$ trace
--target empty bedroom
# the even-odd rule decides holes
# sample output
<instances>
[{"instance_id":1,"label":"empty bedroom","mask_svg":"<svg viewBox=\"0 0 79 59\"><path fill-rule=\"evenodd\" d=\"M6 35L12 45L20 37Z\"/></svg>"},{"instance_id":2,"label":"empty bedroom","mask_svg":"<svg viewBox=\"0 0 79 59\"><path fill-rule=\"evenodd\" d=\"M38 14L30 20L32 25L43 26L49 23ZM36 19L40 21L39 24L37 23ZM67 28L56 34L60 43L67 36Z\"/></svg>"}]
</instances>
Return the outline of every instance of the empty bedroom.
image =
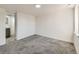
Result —
<instances>
[{"instance_id":1,"label":"empty bedroom","mask_svg":"<svg viewBox=\"0 0 79 59\"><path fill-rule=\"evenodd\" d=\"M79 14L79 5L69 4L0 4L0 54L75 54L79 53L79 39L78 41L79 37L79 18L78 20ZM7 27L8 27L6 31L6 25L7 23ZM5 37L8 36L7 38Z\"/></svg>"}]
</instances>

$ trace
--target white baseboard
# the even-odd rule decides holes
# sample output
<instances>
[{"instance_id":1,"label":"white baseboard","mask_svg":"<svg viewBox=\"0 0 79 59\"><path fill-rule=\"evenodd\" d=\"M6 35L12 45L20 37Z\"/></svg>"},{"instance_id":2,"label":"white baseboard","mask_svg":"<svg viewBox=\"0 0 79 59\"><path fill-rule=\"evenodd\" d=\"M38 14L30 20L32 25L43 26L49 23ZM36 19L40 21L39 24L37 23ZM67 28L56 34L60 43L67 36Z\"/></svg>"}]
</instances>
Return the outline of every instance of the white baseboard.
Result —
<instances>
[{"instance_id":1,"label":"white baseboard","mask_svg":"<svg viewBox=\"0 0 79 59\"><path fill-rule=\"evenodd\" d=\"M51 38L58 40L65 41L65 42L74 43L69 41L68 41L60 39L60 38L48 36L49 35L37 34L38 35L46 37Z\"/></svg>"}]
</instances>

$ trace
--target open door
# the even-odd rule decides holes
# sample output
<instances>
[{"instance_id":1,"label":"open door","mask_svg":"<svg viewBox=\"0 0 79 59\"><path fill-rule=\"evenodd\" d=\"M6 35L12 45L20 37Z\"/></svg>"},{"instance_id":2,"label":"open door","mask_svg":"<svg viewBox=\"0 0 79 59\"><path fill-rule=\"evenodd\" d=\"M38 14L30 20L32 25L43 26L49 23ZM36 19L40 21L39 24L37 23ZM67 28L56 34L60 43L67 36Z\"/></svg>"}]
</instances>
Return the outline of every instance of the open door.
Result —
<instances>
[{"instance_id":1,"label":"open door","mask_svg":"<svg viewBox=\"0 0 79 59\"><path fill-rule=\"evenodd\" d=\"M8 15L7 13L6 20L6 26L5 31L6 29L6 39L7 43L13 41L15 41L15 35L16 37L15 32L15 13L11 14L10 12Z\"/></svg>"}]
</instances>

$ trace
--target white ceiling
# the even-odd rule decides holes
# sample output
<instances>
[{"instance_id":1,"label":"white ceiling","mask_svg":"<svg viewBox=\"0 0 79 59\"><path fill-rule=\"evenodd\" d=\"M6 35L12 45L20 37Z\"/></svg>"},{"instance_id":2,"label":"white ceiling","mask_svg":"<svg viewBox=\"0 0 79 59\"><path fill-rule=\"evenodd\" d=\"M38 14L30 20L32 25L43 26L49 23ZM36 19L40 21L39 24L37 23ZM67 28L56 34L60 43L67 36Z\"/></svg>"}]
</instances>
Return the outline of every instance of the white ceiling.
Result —
<instances>
[{"instance_id":1,"label":"white ceiling","mask_svg":"<svg viewBox=\"0 0 79 59\"><path fill-rule=\"evenodd\" d=\"M36 16L50 13L53 11L54 13L54 11L64 7L73 7L73 5L68 5L62 4L64 5L60 4L41 4L41 8L35 8L35 5L33 4L0 4L0 8L4 8L9 12L19 12L17 11L21 12L34 15Z\"/></svg>"}]
</instances>

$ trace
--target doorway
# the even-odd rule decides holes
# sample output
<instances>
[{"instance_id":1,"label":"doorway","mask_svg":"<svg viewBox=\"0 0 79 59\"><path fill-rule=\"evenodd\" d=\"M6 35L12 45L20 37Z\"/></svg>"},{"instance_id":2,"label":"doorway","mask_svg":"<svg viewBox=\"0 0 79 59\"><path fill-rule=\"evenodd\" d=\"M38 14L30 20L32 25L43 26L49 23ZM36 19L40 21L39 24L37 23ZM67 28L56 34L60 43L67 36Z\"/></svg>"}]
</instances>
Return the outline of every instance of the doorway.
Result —
<instances>
[{"instance_id":1,"label":"doorway","mask_svg":"<svg viewBox=\"0 0 79 59\"><path fill-rule=\"evenodd\" d=\"M15 28L16 24L15 22L16 20L16 14L8 14L6 17L6 30L5 28L6 32L6 39L7 43L13 41L15 41L16 37L16 29L15 31L16 27Z\"/></svg>"}]
</instances>

